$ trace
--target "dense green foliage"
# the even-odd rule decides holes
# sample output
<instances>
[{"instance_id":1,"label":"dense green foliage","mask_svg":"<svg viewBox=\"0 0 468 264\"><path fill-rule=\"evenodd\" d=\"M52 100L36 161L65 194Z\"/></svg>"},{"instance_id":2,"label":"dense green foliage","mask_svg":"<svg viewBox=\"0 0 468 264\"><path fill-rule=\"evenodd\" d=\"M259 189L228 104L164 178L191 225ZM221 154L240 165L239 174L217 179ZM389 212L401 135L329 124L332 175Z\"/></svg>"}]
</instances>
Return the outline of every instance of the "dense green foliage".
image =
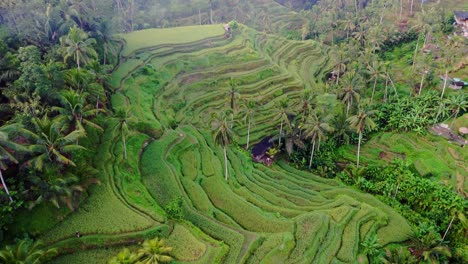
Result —
<instances>
[{"instance_id":1,"label":"dense green foliage","mask_svg":"<svg viewBox=\"0 0 468 264\"><path fill-rule=\"evenodd\" d=\"M451 8L458 3L414 3L410 1L326 1L220 0L207 1L87 0L34 0L0 2L0 243L7 245L23 237L43 240L45 245L22 239L0 251L0 259L40 258L59 253L55 263L83 263L89 261L119 263L171 261L169 250L178 263L358 263L466 262L466 167L463 149L426 133L428 127L445 121L453 131L466 124L468 102L465 90L451 91L449 82L439 81L438 76L466 78L467 39L455 36ZM246 150L265 137L272 137L266 165L254 163ZM225 31L222 23L229 22L230 29Z\"/></svg>"}]
</instances>

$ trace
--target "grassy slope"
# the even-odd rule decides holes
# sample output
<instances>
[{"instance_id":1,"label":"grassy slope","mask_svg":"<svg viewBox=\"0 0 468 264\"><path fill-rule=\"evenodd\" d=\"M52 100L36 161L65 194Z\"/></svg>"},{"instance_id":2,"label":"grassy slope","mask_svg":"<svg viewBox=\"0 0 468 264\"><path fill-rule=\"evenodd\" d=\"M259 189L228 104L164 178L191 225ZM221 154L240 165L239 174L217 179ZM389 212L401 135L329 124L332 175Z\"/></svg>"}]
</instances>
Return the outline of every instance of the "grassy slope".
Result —
<instances>
[{"instance_id":1,"label":"grassy slope","mask_svg":"<svg viewBox=\"0 0 468 264\"><path fill-rule=\"evenodd\" d=\"M405 220L371 196L359 193L335 182L296 170L283 163L270 168L253 163L246 152L235 149L228 151L230 180L225 182L222 175L224 163L221 149L213 144L207 125L211 112L226 108L229 79L235 78L240 97L256 100L260 105L252 132L252 139L257 140L277 129L273 119L276 102L287 97L293 107L298 107L300 93L304 86L312 86L329 67L327 51L311 41L303 42L290 41L243 27L235 35L235 39L225 39L213 33L213 26L193 27L203 33L204 38L190 44L179 43L161 48L162 41L146 42L144 47L136 42L126 51L129 55L116 71L117 91L111 100L114 108L124 107L132 109L133 115L141 121L157 124L166 131L159 139L136 132L136 123L130 126L132 133L128 140L129 160L122 161L122 145L118 136L111 128L107 130L98 156L102 173L102 185L93 187L90 197L80 209L43 237L47 241L67 238L79 229L82 233L96 233L80 239L72 238L54 244L67 248L81 246L92 247L99 243L110 244L157 235L169 236L169 242L175 246L174 254L197 263L267 263L312 261L325 262L352 262L360 252L360 241L376 232L382 245L408 239L411 230ZM183 197L182 213L189 223L167 229L164 214L161 210L177 197ZM106 252L99 250L70 255L61 259L82 259ZM235 127L241 143L246 141L245 123ZM151 63L157 71L145 73L137 69ZM170 31L150 30L154 34ZM138 58L139 63L131 62Z\"/></svg>"},{"instance_id":2,"label":"grassy slope","mask_svg":"<svg viewBox=\"0 0 468 264\"><path fill-rule=\"evenodd\" d=\"M414 133L396 133L388 132L375 135L361 147L362 162L369 164L384 165L395 158L400 158L408 160L414 164L419 173L429 176L441 181L446 185L453 186L454 190L461 194L468 193L468 181L466 181L468 168L465 163L468 158L468 153L465 148L453 143L449 142L445 138L430 134L423 136L418 135ZM345 158L354 162L357 150L357 146L344 146L341 150ZM462 125L466 126L468 123L468 113L456 121L453 126L455 130Z\"/></svg>"},{"instance_id":3,"label":"grassy slope","mask_svg":"<svg viewBox=\"0 0 468 264\"><path fill-rule=\"evenodd\" d=\"M215 24L213 25L207 25L202 27L198 26L187 26L174 28L156 29L150 29L137 31L127 34L121 34L117 35L125 40L126 44L122 52L122 56L126 56L140 49L152 47L165 44L173 44L188 43L223 34L224 30L222 24Z\"/></svg>"}]
</instances>

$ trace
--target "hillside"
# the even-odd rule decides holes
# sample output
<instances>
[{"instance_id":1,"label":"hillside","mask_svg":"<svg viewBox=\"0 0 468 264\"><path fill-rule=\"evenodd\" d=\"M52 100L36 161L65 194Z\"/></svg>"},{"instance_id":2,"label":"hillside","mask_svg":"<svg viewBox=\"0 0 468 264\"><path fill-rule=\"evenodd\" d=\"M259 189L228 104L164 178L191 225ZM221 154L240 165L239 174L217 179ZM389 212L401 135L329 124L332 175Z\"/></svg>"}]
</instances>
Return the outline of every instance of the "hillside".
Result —
<instances>
[{"instance_id":1,"label":"hillside","mask_svg":"<svg viewBox=\"0 0 468 264\"><path fill-rule=\"evenodd\" d=\"M224 164L222 148L214 143L210 131L210 119L213 113L228 109L230 84L235 83L238 101L253 99L260 105L254 119L251 140L256 142L277 130L280 122L272 122L277 114L277 103L286 97L293 107L300 107L300 95L304 88L319 89L317 84L330 69L328 50L311 41L299 42L259 32L247 27L240 25L231 38L224 37L221 25L141 31L121 36L127 42L121 54L121 61L114 71L111 82L113 86L112 107L116 110L123 109L129 113L129 132L126 143L128 159L124 159L124 145L116 129L106 129L95 163L102 172L100 176L101 186L92 187L88 198L79 209L41 238L52 246L58 247L62 254L71 253L58 258L54 263L81 263L94 259L104 262L121 249L119 245L130 244L155 235L167 237L178 263L325 263L333 262L354 263L363 252L360 244L376 235L381 245L407 240L412 232L406 221L389 207L371 196L352 189L334 180L321 178L310 173L299 171L282 161L270 167L252 162L249 152L233 146L228 147L229 179L224 181ZM239 136L237 141L242 147L246 142L246 123L235 123L233 128ZM182 33L191 35L184 38L187 43L176 37ZM74 235L78 229L83 236L78 239ZM79 247L81 252L72 253Z\"/></svg>"}]
</instances>

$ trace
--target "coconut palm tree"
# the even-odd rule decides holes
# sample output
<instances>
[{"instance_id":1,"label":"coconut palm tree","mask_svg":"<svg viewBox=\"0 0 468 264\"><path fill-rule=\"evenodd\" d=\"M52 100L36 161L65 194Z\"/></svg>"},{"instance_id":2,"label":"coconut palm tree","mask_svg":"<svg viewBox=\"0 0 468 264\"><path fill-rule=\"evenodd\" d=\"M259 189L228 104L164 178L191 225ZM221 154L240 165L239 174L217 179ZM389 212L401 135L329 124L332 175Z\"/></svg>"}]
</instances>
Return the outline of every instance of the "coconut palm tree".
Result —
<instances>
[{"instance_id":1,"label":"coconut palm tree","mask_svg":"<svg viewBox=\"0 0 468 264\"><path fill-rule=\"evenodd\" d=\"M439 239L440 235L432 231L427 234L421 237L416 238L412 240L412 246L410 249L412 255L416 257L419 262L423 261L426 263L439 263L438 259L442 256L451 257L451 253L450 248L441 244Z\"/></svg>"},{"instance_id":2,"label":"coconut palm tree","mask_svg":"<svg viewBox=\"0 0 468 264\"><path fill-rule=\"evenodd\" d=\"M349 72L345 77L343 81L343 87L341 91L340 92L339 97L341 98L342 102L346 104L346 116L350 115L349 114L349 111L354 102L358 102L360 98L360 96L357 90L360 80L358 75L354 72Z\"/></svg>"},{"instance_id":3,"label":"coconut palm tree","mask_svg":"<svg viewBox=\"0 0 468 264\"><path fill-rule=\"evenodd\" d=\"M346 33L346 39L350 38L349 37L350 32L352 33L356 28L356 19L351 17L347 17L346 19L341 21L341 23L343 27L343 29Z\"/></svg>"},{"instance_id":4,"label":"coconut palm tree","mask_svg":"<svg viewBox=\"0 0 468 264\"><path fill-rule=\"evenodd\" d=\"M114 118L112 119L117 120L117 123L114 128L114 132L115 130L119 136L120 135L122 140L124 151L124 158L126 161L127 157L126 138L130 132L129 127L129 123L135 122L136 121L135 116L131 115L130 110L124 111L126 110L120 109L116 112L116 113Z\"/></svg>"},{"instance_id":5,"label":"coconut palm tree","mask_svg":"<svg viewBox=\"0 0 468 264\"><path fill-rule=\"evenodd\" d=\"M61 51L63 55L65 62L69 57L73 57L76 63L79 70L82 62L86 64L90 62L92 58L97 58L97 54L92 45L96 45L96 40L92 38L88 38L88 34L76 26L72 27L67 35L60 38L60 42L62 47Z\"/></svg>"},{"instance_id":6,"label":"coconut palm tree","mask_svg":"<svg viewBox=\"0 0 468 264\"><path fill-rule=\"evenodd\" d=\"M54 248L46 249L42 249L44 244L38 241L34 242L30 240L21 240L12 246L7 246L2 250L0 250L0 260L3 263L25 263L38 264L45 263L57 254L57 250Z\"/></svg>"},{"instance_id":7,"label":"coconut palm tree","mask_svg":"<svg viewBox=\"0 0 468 264\"><path fill-rule=\"evenodd\" d=\"M169 255L173 248L166 246L164 239L155 238L153 239L143 241L143 248L138 250L138 253L142 255L138 262L144 264L154 264L170 262L174 259Z\"/></svg>"},{"instance_id":8,"label":"coconut palm tree","mask_svg":"<svg viewBox=\"0 0 468 264\"><path fill-rule=\"evenodd\" d=\"M453 117L452 125L454 121L458 116L459 112L465 112L468 108L468 101L465 94L459 94L457 95L451 95L450 97L446 98L445 103L447 107L451 112L451 117Z\"/></svg>"},{"instance_id":9,"label":"coconut palm tree","mask_svg":"<svg viewBox=\"0 0 468 264\"><path fill-rule=\"evenodd\" d=\"M445 69L444 79L442 92L441 95L441 99L443 99L443 98L447 84L449 67L451 67L454 61L455 57L455 55L452 49L451 48L451 44L452 43L448 42L442 47L443 52L442 53L442 59L443 65L442 65Z\"/></svg>"},{"instance_id":10,"label":"coconut palm tree","mask_svg":"<svg viewBox=\"0 0 468 264\"><path fill-rule=\"evenodd\" d=\"M360 150L362 138L362 134L366 129L370 130L374 129L376 125L372 119L371 118L372 113L373 115L373 111L369 111L359 110L359 112L355 115L348 118L347 120L351 129L355 129L357 134L359 134L358 145L357 160L356 167L359 167Z\"/></svg>"},{"instance_id":11,"label":"coconut palm tree","mask_svg":"<svg viewBox=\"0 0 468 264\"><path fill-rule=\"evenodd\" d=\"M57 116L57 120L63 123L66 129L70 129L73 130L77 129L85 131L85 127L88 127L103 131L103 128L90 120L96 115L96 111L101 112L105 111L102 109L94 109L94 107L86 102L87 92L79 93L74 90L63 90L59 96L62 106L53 106L51 110L56 111L61 114Z\"/></svg>"},{"instance_id":12,"label":"coconut palm tree","mask_svg":"<svg viewBox=\"0 0 468 264\"><path fill-rule=\"evenodd\" d=\"M66 205L70 210L74 210L75 208L74 202L78 196L75 194L82 193L85 187L79 184L79 177L69 172L64 174L60 172L59 167L50 165L43 168L45 169L39 173L33 173L28 178L32 184L31 188L27 191L37 195L34 200L29 205L29 210L45 201L52 203L55 207L59 208L63 205Z\"/></svg>"},{"instance_id":13,"label":"coconut palm tree","mask_svg":"<svg viewBox=\"0 0 468 264\"><path fill-rule=\"evenodd\" d=\"M431 29L431 24L426 13L424 9L422 11L416 14L415 18L409 21L412 25L409 29L417 31L421 34L418 35L418 40L417 40L414 54L412 67L414 68L417 52L418 54L419 44L421 37L424 37L423 47L424 47L428 38L428 34L430 33Z\"/></svg>"},{"instance_id":14,"label":"coconut palm tree","mask_svg":"<svg viewBox=\"0 0 468 264\"><path fill-rule=\"evenodd\" d=\"M382 69L382 64L376 59L372 61L372 63L367 66L367 72L373 80L374 80L372 93L370 102L372 103L375 92L376 85L378 80L381 78L387 77L386 76Z\"/></svg>"},{"instance_id":15,"label":"coconut palm tree","mask_svg":"<svg viewBox=\"0 0 468 264\"><path fill-rule=\"evenodd\" d=\"M225 168L225 180L229 179L228 178L228 174L227 151L227 147L231 142L233 138L233 132L230 127L227 121L228 114L224 112L220 114L213 113L212 116L211 127L215 143L222 146L223 148Z\"/></svg>"},{"instance_id":16,"label":"coconut palm tree","mask_svg":"<svg viewBox=\"0 0 468 264\"><path fill-rule=\"evenodd\" d=\"M8 162L17 163L19 162L16 159L8 150L25 150L22 146L11 141L8 136L10 132L17 129L17 125L9 125L0 127L0 177L1 183L11 202L13 202L13 199L10 194L9 190L5 181L3 177L2 170L6 170L8 167Z\"/></svg>"},{"instance_id":17,"label":"coconut palm tree","mask_svg":"<svg viewBox=\"0 0 468 264\"><path fill-rule=\"evenodd\" d=\"M319 150L321 141L326 138L326 134L332 132L333 128L328 123L330 116L321 117L317 115L314 111L309 117L306 123L305 131L305 137L310 139L312 145L311 154L309 162L309 169L311 168L316 144L317 142L318 144L317 150L318 148Z\"/></svg>"},{"instance_id":18,"label":"coconut palm tree","mask_svg":"<svg viewBox=\"0 0 468 264\"><path fill-rule=\"evenodd\" d=\"M73 69L66 70L65 73L64 78L66 86L70 88L71 89L81 92L87 91L89 87L92 82L93 77L91 73L87 70L85 69L71 68Z\"/></svg>"},{"instance_id":19,"label":"coconut palm tree","mask_svg":"<svg viewBox=\"0 0 468 264\"><path fill-rule=\"evenodd\" d=\"M77 166L67 154L77 150L82 150L86 148L76 143L81 137L85 136L85 132L82 130L75 130L65 134L62 128L62 124L55 119L51 119L45 115L42 119L34 118L32 120L33 129L29 130L24 128L20 129L20 133L25 135L30 141L31 145L27 146L33 156L28 162L32 167L41 172L48 162L51 162L66 165Z\"/></svg>"},{"instance_id":20,"label":"coconut palm tree","mask_svg":"<svg viewBox=\"0 0 468 264\"><path fill-rule=\"evenodd\" d=\"M101 45L103 49L103 64L105 65L107 62L107 57L109 54L116 58L118 51L117 47L118 43L117 39L113 37L113 30L110 22L105 20L101 22L100 21L98 29L96 31L96 38Z\"/></svg>"},{"instance_id":21,"label":"coconut palm tree","mask_svg":"<svg viewBox=\"0 0 468 264\"><path fill-rule=\"evenodd\" d=\"M137 262L142 256L141 254L137 254L132 252L127 248L122 249L117 255L110 259L108 263L111 264L133 264Z\"/></svg>"},{"instance_id":22,"label":"coconut palm tree","mask_svg":"<svg viewBox=\"0 0 468 264\"><path fill-rule=\"evenodd\" d=\"M257 105L255 101L251 100L246 100L242 106L241 117L242 115L244 120L247 124L247 137L246 150L250 149L249 148L251 126L253 122L253 117L257 110Z\"/></svg>"},{"instance_id":23,"label":"coconut palm tree","mask_svg":"<svg viewBox=\"0 0 468 264\"><path fill-rule=\"evenodd\" d=\"M334 56L336 59L335 65L333 69L336 75L336 83L338 86L340 75L342 75L346 70L346 65L348 61L348 59L346 55L345 48L344 50L345 45L341 43L340 47L336 47L335 49L336 55Z\"/></svg>"}]
</instances>

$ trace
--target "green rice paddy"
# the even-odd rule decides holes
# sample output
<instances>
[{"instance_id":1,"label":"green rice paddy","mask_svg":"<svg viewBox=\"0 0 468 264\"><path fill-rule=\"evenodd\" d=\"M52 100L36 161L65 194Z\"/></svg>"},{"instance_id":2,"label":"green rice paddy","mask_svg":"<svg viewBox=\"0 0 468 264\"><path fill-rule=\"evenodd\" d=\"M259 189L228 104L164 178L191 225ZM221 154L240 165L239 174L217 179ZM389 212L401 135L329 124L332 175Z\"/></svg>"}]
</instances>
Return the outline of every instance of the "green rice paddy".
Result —
<instances>
[{"instance_id":1,"label":"green rice paddy","mask_svg":"<svg viewBox=\"0 0 468 264\"><path fill-rule=\"evenodd\" d=\"M108 258L118 252L122 246L135 244L146 238L156 236L165 237L179 263L354 263L362 251L360 243L370 236L376 235L381 246L407 240L412 232L405 219L372 196L354 190L338 182L295 169L284 162L279 162L270 168L252 162L249 152L231 145L228 152L229 179L225 182L223 172L224 162L222 149L214 144L210 131L209 120L212 113L229 107L229 82L233 79L237 84L236 90L242 100L249 99L258 102L259 108L254 118L251 139L255 142L276 131L278 123L274 122L276 103L286 97L293 108L301 106L299 98L304 88L314 88L330 68L328 50L312 41L300 42L258 32L242 25L232 38L224 38L222 24L168 29L152 29L121 36L126 40L121 63L115 70L112 81L115 91L111 102L114 109L128 108L137 121L130 123L130 134L127 138L128 159L124 161L121 137L112 129L114 125L110 120L96 159L101 185L91 187L88 197L78 209L41 237L51 246L58 247L62 256L53 263L84 263L91 260ZM172 220L163 209L177 201L181 199L182 220ZM241 147L246 141L246 123L234 125ZM78 239L73 235L79 230L84 236Z\"/></svg>"}]
</instances>

